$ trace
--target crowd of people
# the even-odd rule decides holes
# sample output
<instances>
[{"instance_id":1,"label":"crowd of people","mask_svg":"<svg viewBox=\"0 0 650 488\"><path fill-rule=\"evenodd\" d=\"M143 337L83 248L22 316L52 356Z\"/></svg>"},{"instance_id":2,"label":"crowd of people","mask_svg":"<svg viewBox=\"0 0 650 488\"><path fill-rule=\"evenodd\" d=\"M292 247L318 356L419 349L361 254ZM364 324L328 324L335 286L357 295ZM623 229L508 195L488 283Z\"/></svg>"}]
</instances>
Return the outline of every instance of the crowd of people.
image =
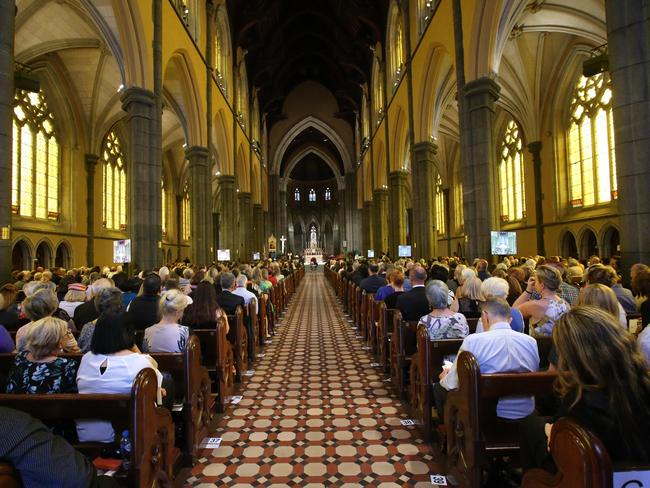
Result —
<instances>
[{"instance_id":1,"label":"crowd of people","mask_svg":"<svg viewBox=\"0 0 650 488\"><path fill-rule=\"evenodd\" d=\"M650 268L642 263L631 265L629 277L619 275L619 258L601 259L597 255L582 261L557 257L506 257L500 263L489 264L487 260L477 259L469 263L458 257L429 260L390 259L385 256L379 260L349 259L331 260L327 265L343 279L355 284L388 307L399 310L404 320L416 321L427 330L430 339L464 339L459 351L470 351L475 357L482 373L500 373L535 372L548 361L550 371L557 371L555 408L536 408L534 398L508 397L499 399L496 416L511 420L522 420L522 468L542 467L553 472L554 465L547 448L554 420L567 415L590 430L603 441L614 461L649 462L650 458L650 329ZM444 407L448 391L458 388L457 363L446 364L433 390L440 432L444 436ZM553 345L548 358L540 358L535 337L552 337ZM476 333L470 333L467 321L478 318ZM640 321L640 327L628 327L628 318ZM624 278L628 278L630 289L623 286Z\"/></svg>"}]
</instances>

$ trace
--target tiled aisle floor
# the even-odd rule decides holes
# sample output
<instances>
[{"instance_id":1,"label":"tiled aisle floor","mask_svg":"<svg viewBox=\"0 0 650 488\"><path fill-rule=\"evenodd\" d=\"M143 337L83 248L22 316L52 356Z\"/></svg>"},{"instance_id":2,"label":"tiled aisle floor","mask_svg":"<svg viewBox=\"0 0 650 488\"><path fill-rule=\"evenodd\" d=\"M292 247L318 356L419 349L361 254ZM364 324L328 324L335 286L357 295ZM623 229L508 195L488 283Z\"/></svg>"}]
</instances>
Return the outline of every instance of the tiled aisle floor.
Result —
<instances>
[{"instance_id":1,"label":"tiled aisle floor","mask_svg":"<svg viewBox=\"0 0 650 488\"><path fill-rule=\"evenodd\" d=\"M277 487L284 486L314 487L321 486L350 487L431 487L429 475L439 472L432 460L433 450L420 439L414 427L401 425L400 420L408 418L405 409L393 394L380 371L370 366L371 360L349 324L321 270L307 272L271 345L266 347L265 356L255 365L255 374L244 387L242 403L228 408L214 435L223 439L221 448L204 451L187 482L187 486Z\"/></svg>"}]
</instances>

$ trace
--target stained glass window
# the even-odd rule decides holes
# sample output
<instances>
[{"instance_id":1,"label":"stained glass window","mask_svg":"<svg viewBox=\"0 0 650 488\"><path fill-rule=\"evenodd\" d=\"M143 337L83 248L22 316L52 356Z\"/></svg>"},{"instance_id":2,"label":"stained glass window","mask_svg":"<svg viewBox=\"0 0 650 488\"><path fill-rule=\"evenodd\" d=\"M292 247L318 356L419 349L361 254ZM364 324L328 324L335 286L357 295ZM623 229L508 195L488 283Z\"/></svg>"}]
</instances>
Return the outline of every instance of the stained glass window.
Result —
<instances>
[{"instance_id":1,"label":"stained glass window","mask_svg":"<svg viewBox=\"0 0 650 488\"><path fill-rule=\"evenodd\" d=\"M165 237L167 233L167 213L166 209L167 201L165 183L164 178L161 182L161 201L162 223L162 233Z\"/></svg>"},{"instance_id":2,"label":"stained glass window","mask_svg":"<svg viewBox=\"0 0 650 488\"><path fill-rule=\"evenodd\" d=\"M501 222L511 222L520 220L526 217L523 160L523 143L519 127L515 121L511 119L507 125L500 146L498 169Z\"/></svg>"},{"instance_id":3,"label":"stained glass window","mask_svg":"<svg viewBox=\"0 0 650 488\"><path fill-rule=\"evenodd\" d=\"M314 189L310 189L308 199L309 197L309 202L316 202L316 193Z\"/></svg>"},{"instance_id":4,"label":"stained glass window","mask_svg":"<svg viewBox=\"0 0 650 488\"><path fill-rule=\"evenodd\" d=\"M458 180L455 186L454 193L454 199L455 221L457 230L462 231L464 228L464 222L463 199L463 186L462 181Z\"/></svg>"},{"instance_id":5,"label":"stained glass window","mask_svg":"<svg viewBox=\"0 0 650 488\"><path fill-rule=\"evenodd\" d=\"M189 180L185 186L183 191L182 206L182 239L186 241L190 240L191 234L191 213L190 190Z\"/></svg>"},{"instance_id":6,"label":"stained glass window","mask_svg":"<svg viewBox=\"0 0 650 488\"><path fill-rule=\"evenodd\" d=\"M54 116L49 110L43 91L36 93L16 89L14 102L12 180L12 212L24 217L55 220L59 218L59 180L60 150L54 129Z\"/></svg>"},{"instance_id":7,"label":"stained glass window","mask_svg":"<svg viewBox=\"0 0 650 488\"><path fill-rule=\"evenodd\" d=\"M296 188L294 194L294 200L297 202L299 202L301 198L300 191L300 190Z\"/></svg>"},{"instance_id":8,"label":"stained glass window","mask_svg":"<svg viewBox=\"0 0 650 488\"><path fill-rule=\"evenodd\" d=\"M325 199L326 201L330 201L331 199L331 191L329 187L325 189Z\"/></svg>"},{"instance_id":9,"label":"stained glass window","mask_svg":"<svg viewBox=\"0 0 650 488\"><path fill-rule=\"evenodd\" d=\"M441 176L438 174L436 178L436 185L435 196L436 200L435 217L436 228L439 235L443 235L446 233L445 210L445 202Z\"/></svg>"},{"instance_id":10,"label":"stained glass window","mask_svg":"<svg viewBox=\"0 0 650 488\"><path fill-rule=\"evenodd\" d=\"M126 230L126 223L127 189L126 174L126 162L121 143L116 133L111 130L105 140L102 153L103 165L103 224L106 229L117 230Z\"/></svg>"},{"instance_id":11,"label":"stained glass window","mask_svg":"<svg viewBox=\"0 0 650 488\"><path fill-rule=\"evenodd\" d=\"M586 207L611 201L617 198L616 166L613 119L611 104L612 94L609 75L604 73L589 77L581 76L576 86L574 96L571 102L568 135L568 167L570 204L574 207Z\"/></svg>"}]
</instances>

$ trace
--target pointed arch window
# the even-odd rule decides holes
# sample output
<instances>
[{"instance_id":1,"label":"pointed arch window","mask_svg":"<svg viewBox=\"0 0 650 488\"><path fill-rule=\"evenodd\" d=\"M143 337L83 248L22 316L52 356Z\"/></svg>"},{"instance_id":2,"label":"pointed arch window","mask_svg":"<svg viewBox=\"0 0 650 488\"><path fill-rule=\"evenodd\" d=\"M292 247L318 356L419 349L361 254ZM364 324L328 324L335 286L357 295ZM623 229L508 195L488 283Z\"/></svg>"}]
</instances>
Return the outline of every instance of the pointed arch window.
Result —
<instances>
[{"instance_id":1,"label":"pointed arch window","mask_svg":"<svg viewBox=\"0 0 650 488\"><path fill-rule=\"evenodd\" d=\"M103 173L103 224L106 229L115 230L125 230L127 225L126 216L127 194L126 165L126 161L120 140L115 132L110 131L105 139L102 152Z\"/></svg>"},{"instance_id":2,"label":"pointed arch window","mask_svg":"<svg viewBox=\"0 0 650 488\"><path fill-rule=\"evenodd\" d=\"M296 202L300 202L301 198L300 191L298 188L296 188L294 194L294 199Z\"/></svg>"},{"instance_id":3,"label":"pointed arch window","mask_svg":"<svg viewBox=\"0 0 650 488\"><path fill-rule=\"evenodd\" d=\"M216 18L214 53L215 58L214 65L215 75L217 83L225 97L228 98L228 95L231 72L231 53L230 34L226 8L222 5L217 9Z\"/></svg>"},{"instance_id":4,"label":"pointed arch window","mask_svg":"<svg viewBox=\"0 0 650 488\"><path fill-rule=\"evenodd\" d=\"M12 212L21 216L42 219L56 220L59 216L59 182L60 148L54 129L54 117L49 109L43 92L35 93L16 89L14 101L12 177Z\"/></svg>"},{"instance_id":5,"label":"pointed arch window","mask_svg":"<svg viewBox=\"0 0 650 488\"><path fill-rule=\"evenodd\" d=\"M329 187L327 187L325 191L325 200L327 201L331 201L331 191Z\"/></svg>"},{"instance_id":6,"label":"pointed arch window","mask_svg":"<svg viewBox=\"0 0 650 488\"><path fill-rule=\"evenodd\" d=\"M614 131L611 103L612 94L609 75L604 73L589 77L581 76L576 86L570 109L570 116L567 141L568 151L569 199L571 207L586 207L610 202L617 199L617 188Z\"/></svg>"},{"instance_id":7,"label":"pointed arch window","mask_svg":"<svg viewBox=\"0 0 650 488\"><path fill-rule=\"evenodd\" d=\"M197 20L198 16L198 11L196 3L196 0L172 0L172 3L180 18L187 28L195 42L198 38L198 24Z\"/></svg>"},{"instance_id":8,"label":"pointed arch window","mask_svg":"<svg viewBox=\"0 0 650 488\"><path fill-rule=\"evenodd\" d=\"M189 178L183 189L182 200L182 218L181 222L182 228L182 239L186 241L190 240L191 234L191 207L190 194L191 190L189 180Z\"/></svg>"},{"instance_id":9,"label":"pointed arch window","mask_svg":"<svg viewBox=\"0 0 650 488\"><path fill-rule=\"evenodd\" d=\"M393 92L396 89L400 82L404 73L405 44L404 39L403 16L400 8L395 4L392 9L389 19L389 27L388 46L390 50L388 59L389 63L389 79L392 85Z\"/></svg>"},{"instance_id":10,"label":"pointed arch window","mask_svg":"<svg viewBox=\"0 0 650 488\"><path fill-rule=\"evenodd\" d=\"M455 222L457 230L461 233L464 229L464 222L463 199L463 184L458 177L454 190L454 198Z\"/></svg>"},{"instance_id":11,"label":"pointed arch window","mask_svg":"<svg viewBox=\"0 0 650 488\"><path fill-rule=\"evenodd\" d=\"M441 176L438 174L436 178L435 194L436 204L435 217L436 227L438 235L445 235L446 231L445 210L445 202Z\"/></svg>"},{"instance_id":12,"label":"pointed arch window","mask_svg":"<svg viewBox=\"0 0 650 488\"><path fill-rule=\"evenodd\" d=\"M435 11L435 10L440 2L440 0L418 0L418 13L419 21L420 35L423 34L431 20Z\"/></svg>"},{"instance_id":13,"label":"pointed arch window","mask_svg":"<svg viewBox=\"0 0 650 488\"><path fill-rule=\"evenodd\" d=\"M309 202L316 202L316 193L314 189L313 188L309 190L308 198Z\"/></svg>"},{"instance_id":14,"label":"pointed arch window","mask_svg":"<svg viewBox=\"0 0 650 488\"><path fill-rule=\"evenodd\" d=\"M522 220L526 216L523 159L523 144L519 127L515 121L511 119L507 125L500 146L498 169L500 201L500 214L502 222L510 222Z\"/></svg>"}]
</instances>

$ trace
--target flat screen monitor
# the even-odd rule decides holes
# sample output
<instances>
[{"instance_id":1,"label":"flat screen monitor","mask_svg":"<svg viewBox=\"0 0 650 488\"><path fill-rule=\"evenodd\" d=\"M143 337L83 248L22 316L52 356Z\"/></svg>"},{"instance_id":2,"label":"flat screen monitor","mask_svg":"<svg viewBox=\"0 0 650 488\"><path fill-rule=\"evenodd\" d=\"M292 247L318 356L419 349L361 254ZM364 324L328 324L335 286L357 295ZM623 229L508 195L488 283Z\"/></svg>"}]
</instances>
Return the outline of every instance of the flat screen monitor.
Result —
<instances>
[{"instance_id":1,"label":"flat screen monitor","mask_svg":"<svg viewBox=\"0 0 650 488\"><path fill-rule=\"evenodd\" d=\"M516 232L491 231L491 251L492 255L513 255L517 253Z\"/></svg>"},{"instance_id":2,"label":"flat screen monitor","mask_svg":"<svg viewBox=\"0 0 650 488\"><path fill-rule=\"evenodd\" d=\"M375 256L374 250L368 250L367 253L367 257L370 258L374 258Z\"/></svg>"},{"instance_id":3,"label":"flat screen monitor","mask_svg":"<svg viewBox=\"0 0 650 488\"><path fill-rule=\"evenodd\" d=\"M217 254L217 261L229 262L231 260L230 249L218 249Z\"/></svg>"},{"instance_id":4,"label":"flat screen monitor","mask_svg":"<svg viewBox=\"0 0 650 488\"><path fill-rule=\"evenodd\" d=\"M125 240L118 240L113 242L113 262L117 264L130 263L131 261L131 239Z\"/></svg>"},{"instance_id":5,"label":"flat screen monitor","mask_svg":"<svg viewBox=\"0 0 650 488\"><path fill-rule=\"evenodd\" d=\"M399 257L411 257L412 255L412 247L409 245L399 245L398 248L398 253Z\"/></svg>"},{"instance_id":6,"label":"flat screen monitor","mask_svg":"<svg viewBox=\"0 0 650 488\"><path fill-rule=\"evenodd\" d=\"M259 252L255 252L254 254L253 252L253 260L255 261L260 260L260 254Z\"/></svg>"}]
</instances>

